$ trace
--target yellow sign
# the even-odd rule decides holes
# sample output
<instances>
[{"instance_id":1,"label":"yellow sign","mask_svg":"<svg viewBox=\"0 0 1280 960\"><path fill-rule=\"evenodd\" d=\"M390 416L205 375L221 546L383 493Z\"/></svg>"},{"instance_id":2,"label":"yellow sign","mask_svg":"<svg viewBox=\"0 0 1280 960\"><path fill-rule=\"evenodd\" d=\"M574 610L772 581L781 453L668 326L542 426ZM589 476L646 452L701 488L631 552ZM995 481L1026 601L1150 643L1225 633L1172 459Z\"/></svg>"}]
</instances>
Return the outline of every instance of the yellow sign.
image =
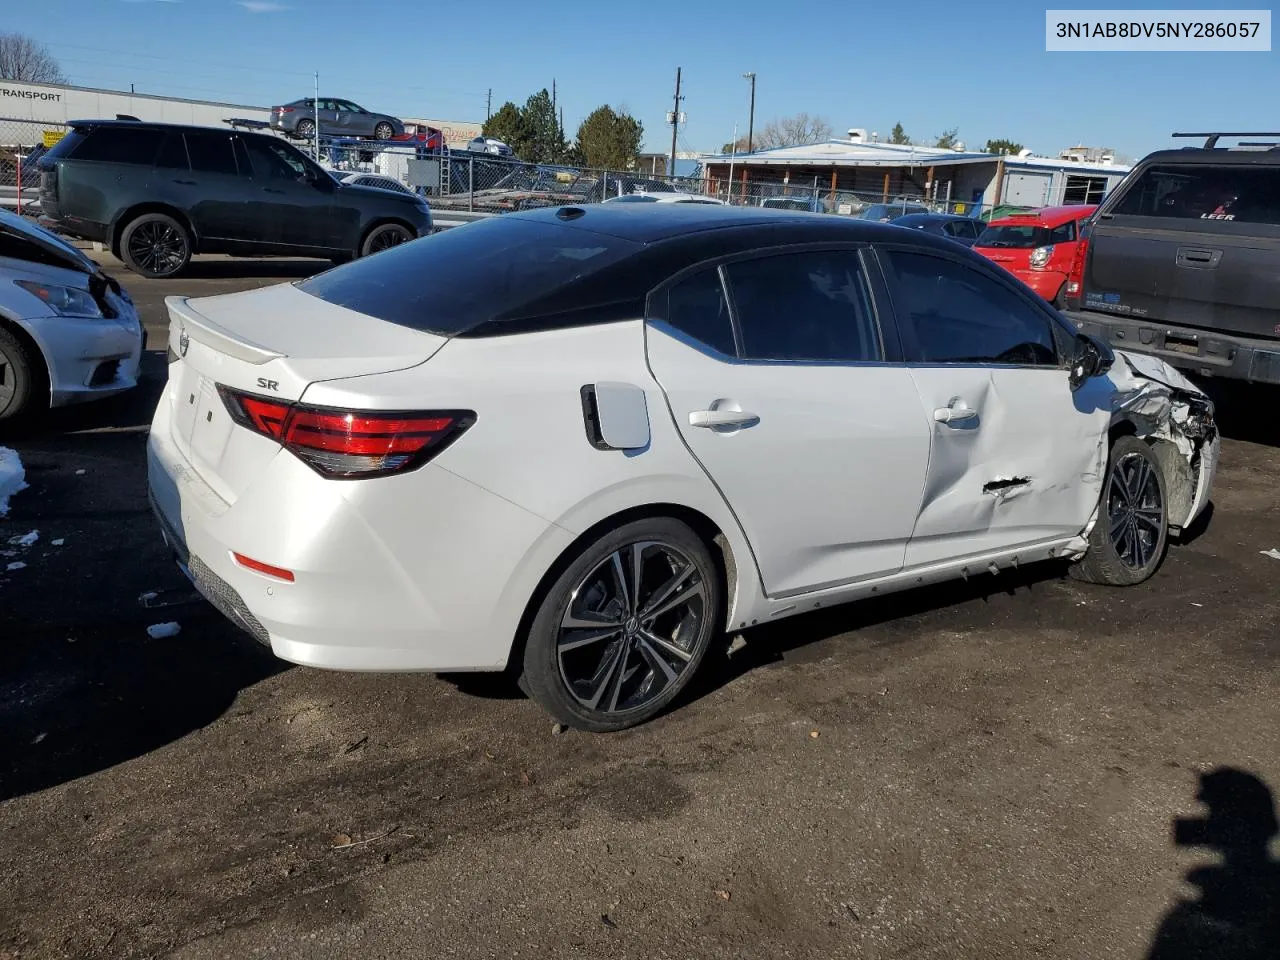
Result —
<instances>
[{"instance_id":1,"label":"yellow sign","mask_svg":"<svg viewBox=\"0 0 1280 960\"><path fill-rule=\"evenodd\" d=\"M966 208L965 204L961 203L957 203L954 208L954 213L959 214L965 213Z\"/></svg>"},{"instance_id":2,"label":"yellow sign","mask_svg":"<svg viewBox=\"0 0 1280 960\"><path fill-rule=\"evenodd\" d=\"M46 149L50 149L56 145L65 135L65 131L61 130L43 130L43 145Z\"/></svg>"}]
</instances>

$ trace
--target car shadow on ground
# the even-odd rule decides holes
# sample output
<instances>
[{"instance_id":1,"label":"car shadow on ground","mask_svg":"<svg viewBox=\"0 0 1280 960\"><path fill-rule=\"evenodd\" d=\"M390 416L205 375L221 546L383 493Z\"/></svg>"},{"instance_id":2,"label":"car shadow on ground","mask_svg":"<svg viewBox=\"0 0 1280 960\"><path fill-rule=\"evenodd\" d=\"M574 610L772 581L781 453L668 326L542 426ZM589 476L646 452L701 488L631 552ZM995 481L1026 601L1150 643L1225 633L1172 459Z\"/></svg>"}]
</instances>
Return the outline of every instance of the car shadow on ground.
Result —
<instances>
[{"instance_id":1,"label":"car shadow on ground","mask_svg":"<svg viewBox=\"0 0 1280 960\"><path fill-rule=\"evenodd\" d=\"M1259 777L1240 769L1222 768L1201 774L1196 800L1207 808L1206 817L1173 819L1172 841L1175 847L1204 850L1216 854L1217 864L1195 867L1186 873L1186 883L1199 891L1198 896L1179 900L1165 915L1155 935L1146 960L1257 960L1280 957L1280 861L1271 856L1269 846L1280 830L1272 792Z\"/></svg>"},{"instance_id":2,"label":"car shadow on ground","mask_svg":"<svg viewBox=\"0 0 1280 960\"><path fill-rule=\"evenodd\" d=\"M193 259L175 281L190 280L253 279L262 278L282 281L305 278L331 268L334 264L327 260L311 259L228 258Z\"/></svg>"}]
</instances>

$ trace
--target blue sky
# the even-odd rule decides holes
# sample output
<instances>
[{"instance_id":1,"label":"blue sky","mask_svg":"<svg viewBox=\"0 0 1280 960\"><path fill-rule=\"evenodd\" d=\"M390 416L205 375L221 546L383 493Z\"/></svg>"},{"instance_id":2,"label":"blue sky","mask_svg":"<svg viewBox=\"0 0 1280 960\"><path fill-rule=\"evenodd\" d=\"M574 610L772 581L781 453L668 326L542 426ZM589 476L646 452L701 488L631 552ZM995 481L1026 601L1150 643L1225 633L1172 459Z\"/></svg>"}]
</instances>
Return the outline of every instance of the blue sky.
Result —
<instances>
[{"instance_id":1,"label":"blue sky","mask_svg":"<svg viewBox=\"0 0 1280 960\"><path fill-rule=\"evenodd\" d=\"M1280 85L1280 53L1046 53L1044 47L1044 4L988 1L969 9L945 2L838 4L796 0L783 6L752 0L714 6L659 0L638 4L533 4L500 0L472 3L349 0L8 0L2 27L28 34L50 46L73 83L268 106L311 94L319 70L322 94L351 98L376 111L453 120L484 119L486 92L492 88L494 109L507 99L519 102L554 79L570 136L583 116L602 102L628 107L645 125L647 150L669 150L671 129L664 123L680 65L688 124L681 129L680 150L718 150L748 118L749 86L742 72L757 73L756 127L801 110L826 119L838 133L857 126L886 135L896 121L920 141L957 126L966 145L980 147L989 137L1009 137L1045 154L1075 143L1111 147L1132 158L1168 143L1173 130L1275 128L1280 121L1268 107Z\"/></svg>"}]
</instances>

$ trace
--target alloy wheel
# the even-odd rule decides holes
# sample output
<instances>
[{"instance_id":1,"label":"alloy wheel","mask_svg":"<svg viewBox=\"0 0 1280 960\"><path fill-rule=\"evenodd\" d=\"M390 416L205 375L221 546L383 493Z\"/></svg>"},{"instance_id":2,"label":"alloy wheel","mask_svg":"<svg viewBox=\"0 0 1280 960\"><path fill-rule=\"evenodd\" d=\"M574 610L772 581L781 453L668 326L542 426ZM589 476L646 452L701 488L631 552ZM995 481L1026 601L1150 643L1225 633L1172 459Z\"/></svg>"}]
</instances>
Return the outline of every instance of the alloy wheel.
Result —
<instances>
[{"instance_id":1,"label":"alloy wheel","mask_svg":"<svg viewBox=\"0 0 1280 960\"><path fill-rule=\"evenodd\" d=\"M1121 563L1132 569L1141 569L1150 564L1159 548L1165 524L1165 510L1158 477L1150 460L1139 453L1130 452L1124 455L1113 465L1108 483L1107 510L1110 540Z\"/></svg>"},{"instance_id":2,"label":"alloy wheel","mask_svg":"<svg viewBox=\"0 0 1280 960\"><path fill-rule=\"evenodd\" d=\"M670 544L648 539L624 545L593 567L572 593L557 636L557 660L564 687L583 708L610 714L642 708L678 682L693 657L709 616L706 586L696 563L683 551Z\"/></svg>"},{"instance_id":3,"label":"alloy wheel","mask_svg":"<svg viewBox=\"0 0 1280 960\"><path fill-rule=\"evenodd\" d=\"M369 253L375 253L402 244L410 239L408 232L398 227L388 227L378 232L369 240Z\"/></svg>"},{"instance_id":4,"label":"alloy wheel","mask_svg":"<svg viewBox=\"0 0 1280 960\"><path fill-rule=\"evenodd\" d=\"M16 371L15 366L8 356L0 351L0 414L7 410L16 392Z\"/></svg>"},{"instance_id":5,"label":"alloy wheel","mask_svg":"<svg viewBox=\"0 0 1280 960\"><path fill-rule=\"evenodd\" d=\"M141 224L131 232L128 243L128 251L134 262L146 271L159 275L171 273L181 268L186 256L186 239L173 224L157 220L153 220Z\"/></svg>"}]
</instances>

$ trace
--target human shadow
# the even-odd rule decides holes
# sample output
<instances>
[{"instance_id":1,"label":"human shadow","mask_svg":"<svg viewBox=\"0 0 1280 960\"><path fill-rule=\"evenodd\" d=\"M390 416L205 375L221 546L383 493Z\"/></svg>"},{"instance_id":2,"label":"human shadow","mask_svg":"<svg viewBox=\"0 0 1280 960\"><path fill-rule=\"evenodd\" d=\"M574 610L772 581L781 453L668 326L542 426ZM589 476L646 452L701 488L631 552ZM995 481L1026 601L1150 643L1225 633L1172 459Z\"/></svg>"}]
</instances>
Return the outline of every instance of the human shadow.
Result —
<instances>
[{"instance_id":1,"label":"human shadow","mask_svg":"<svg viewBox=\"0 0 1280 960\"><path fill-rule=\"evenodd\" d=\"M1265 783L1253 774L1234 768L1220 768L1201 776L1197 799L1209 809L1202 818L1176 818L1173 822L1173 842L1176 847L1209 849L1220 855L1219 864L1190 869L1185 880L1200 891L1198 898L1183 899L1168 912L1155 935L1147 960L1269 960L1280 957L1280 861L1271 856L1269 844L1280 831L1272 793Z\"/></svg>"}]
</instances>

